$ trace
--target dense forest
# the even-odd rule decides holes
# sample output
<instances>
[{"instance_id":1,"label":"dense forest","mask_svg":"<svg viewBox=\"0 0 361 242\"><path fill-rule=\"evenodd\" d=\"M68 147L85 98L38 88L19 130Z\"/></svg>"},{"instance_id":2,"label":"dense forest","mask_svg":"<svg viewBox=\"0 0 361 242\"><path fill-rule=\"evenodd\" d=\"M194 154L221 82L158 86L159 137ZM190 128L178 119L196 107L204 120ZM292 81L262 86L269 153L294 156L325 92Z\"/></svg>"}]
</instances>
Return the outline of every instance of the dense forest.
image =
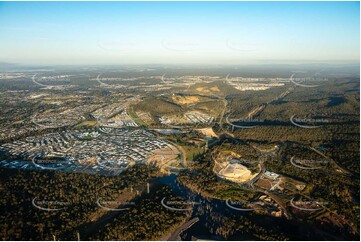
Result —
<instances>
[{"instance_id":1,"label":"dense forest","mask_svg":"<svg viewBox=\"0 0 361 242\"><path fill-rule=\"evenodd\" d=\"M40 172L21 170L9 170L1 169L1 189L0 208L2 212L0 218L3 223L0 230L0 236L2 240L53 240L53 236L62 240L76 240L78 231L88 231L84 228L99 220L103 223L112 217L96 204L96 200L101 198L107 201L126 201L126 199L136 199L144 193L146 182L159 172L154 168L142 165L132 167L118 177L109 177L91 174L75 173L67 173L47 171ZM166 215L169 217L159 217L158 222L154 224L159 231L157 236L181 221L183 217ZM141 229L130 232L133 238L143 238ZM156 202L151 202L150 197L147 204L142 203L143 209L154 207ZM41 207L61 210L47 211L36 208L32 203L36 199L35 204ZM157 192L157 196L169 195L169 191L161 190ZM134 210L129 210L126 216L138 219L134 216ZM149 220L142 220L145 224ZM80 236L86 235L80 232ZM123 221L128 223L129 219Z\"/></svg>"}]
</instances>

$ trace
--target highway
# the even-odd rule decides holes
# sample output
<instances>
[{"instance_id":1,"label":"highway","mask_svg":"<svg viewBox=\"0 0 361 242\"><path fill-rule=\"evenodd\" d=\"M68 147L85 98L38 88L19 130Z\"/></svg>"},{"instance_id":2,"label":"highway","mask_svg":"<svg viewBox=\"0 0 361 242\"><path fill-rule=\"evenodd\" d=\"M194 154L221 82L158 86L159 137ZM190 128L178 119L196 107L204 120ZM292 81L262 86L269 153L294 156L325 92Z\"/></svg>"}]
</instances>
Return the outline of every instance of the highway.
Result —
<instances>
[{"instance_id":1,"label":"highway","mask_svg":"<svg viewBox=\"0 0 361 242\"><path fill-rule=\"evenodd\" d=\"M36 78L35 78L37 74L35 74L34 76L33 74L32 80L34 83L38 85L43 87L54 88L62 88L71 87L75 85L48 85L40 83L37 80L36 82Z\"/></svg>"},{"instance_id":2,"label":"highway","mask_svg":"<svg viewBox=\"0 0 361 242\"><path fill-rule=\"evenodd\" d=\"M100 78L101 74L99 74L96 79L98 83L102 86L110 86L108 84L104 83L101 81L100 82Z\"/></svg>"},{"instance_id":3,"label":"highway","mask_svg":"<svg viewBox=\"0 0 361 242\"><path fill-rule=\"evenodd\" d=\"M308 147L312 150L323 157L332 162L337 168L338 169L345 173L347 175L354 175L353 172L350 171L344 168L337 164L337 162L324 154L320 151L312 147Z\"/></svg>"},{"instance_id":4,"label":"highway","mask_svg":"<svg viewBox=\"0 0 361 242\"><path fill-rule=\"evenodd\" d=\"M268 104L271 104L280 100L287 96L289 94L290 94L293 89L293 87L290 87L279 95L273 99L267 102L263 103L259 105L249 112L248 111L247 118L244 119L252 120L255 115L256 115L264 109L265 109ZM229 114L226 118L226 123L230 125L232 128L232 133L235 127L236 128L253 128L257 126L245 126L233 124L233 123L229 121L229 116L232 114ZM295 73L291 75L290 80L292 80L292 79L295 74ZM228 81L228 79L229 74L226 78ZM223 131L222 125L220 125L222 129Z\"/></svg>"},{"instance_id":5,"label":"highway","mask_svg":"<svg viewBox=\"0 0 361 242\"><path fill-rule=\"evenodd\" d=\"M47 87L51 85L48 85L42 84L36 81L35 78L35 76L38 74L36 74L32 77L32 81L36 84L40 86L42 86Z\"/></svg>"},{"instance_id":6,"label":"highway","mask_svg":"<svg viewBox=\"0 0 361 242\"><path fill-rule=\"evenodd\" d=\"M179 146L173 142L168 140L164 140L167 142L171 144L175 147L177 148L180 153L182 158L181 157L182 161L182 165L185 167L187 167L188 164L186 158L186 153L184 149L182 148L184 147Z\"/></svg>"}]
</instances>

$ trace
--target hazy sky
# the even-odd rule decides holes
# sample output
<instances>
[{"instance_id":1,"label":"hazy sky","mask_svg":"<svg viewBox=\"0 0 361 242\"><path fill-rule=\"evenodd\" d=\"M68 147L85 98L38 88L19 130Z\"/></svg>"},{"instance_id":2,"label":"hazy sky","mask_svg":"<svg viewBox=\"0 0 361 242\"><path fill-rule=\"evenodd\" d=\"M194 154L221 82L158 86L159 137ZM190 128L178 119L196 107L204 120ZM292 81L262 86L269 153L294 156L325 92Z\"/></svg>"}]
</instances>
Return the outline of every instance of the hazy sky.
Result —
<instances>
[{"instance_id":1,"label":"hazy sky","mask_svg":"<svg viewBox=\"0 0 361 242\"><path fill-rule=\"evenodd\" d=\"M105 3L89 2L36 2L0 2L0 62L6 62L30 64L235 64L306 62L359 62L360 22L359 24L360 7L358 2L242 2L155 2L109 2Z\"/></svg>"}]
</instances>

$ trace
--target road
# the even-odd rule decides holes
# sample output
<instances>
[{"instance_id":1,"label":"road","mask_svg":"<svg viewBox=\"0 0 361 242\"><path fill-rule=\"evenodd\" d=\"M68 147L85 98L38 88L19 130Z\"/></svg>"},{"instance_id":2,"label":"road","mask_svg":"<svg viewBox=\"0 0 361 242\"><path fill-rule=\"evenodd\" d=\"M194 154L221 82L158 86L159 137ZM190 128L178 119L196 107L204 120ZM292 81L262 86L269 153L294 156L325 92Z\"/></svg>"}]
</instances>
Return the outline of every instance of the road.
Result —
<instances>
[{"instance_id":1,"label":"road","mask_svg":"<svg viewBox=\"0 0 361 242\"><path fill-rule=\"evenodd\" d=\"M260 112L265 109L268 104L271 104L280 100L285 97L293 91L293 87L290 87L279 95L273 99L267 102L263 103L259 105L249 112L248 111L247 118L244 119L247 119L252 120L254 116L258 114ZM226 119L227 124L231 125L232 129L232 133L234 128L252 128L257 126L246 126L236 125L229 121L229 116L231 115L228 115ZM296 73L292 74L290 78L290 82L292 82L292 79L295 74ZM223 129L221 125L222 131Z\"/></svg>"},{"instance_id":2,"label":"road","mask_svg":"<svg viewBox=\"0 0 361 242\"><path fill-rule=\"evenodd\" d=\"M182 225L178 228L172 234L168 239L168 241L180 241L182 240L180 236L180 234L184 232L186 230L191 227L200 220L198 219L200 218L196 217L190 220L189 220Z\"/></svg>"},{"instance_id":3,"label":"road","mask_svg":"<svg viewBox=\"0 0 361 242\"><path fill-rule=\"evenodd\" d=\"M41 124L37 122L36 123L36 119L35 121L37 115L39 114L37 113L31 117L31 121L35 124L42 128L49 129L54 129L68 126L70 125L63 125L57 126L59 125L50 126Z\"/></svg>"},{"instance_id":4,"label":"road","mask_svg":"<svg viewBox=\"0 0 361 242\"><path fill-rule=\"evenodd\" d=\"M40 86L44 87L53 88L53 89L56 88L62 88L71 87L75 85L48 85L40 83L39 82L35 80L35 78L37 74L35 74L34 76L33 74L32 80L34 83Z\"/></svg>"},{"instance_id":5,"label":"road","mask_svg":"<svg viewBox=\"0 0 361 242\"><path fill-rule=\"evenodd\" d=\"M100 82L100 78L101 74L99 74L96 79L98 83L102 86L110 86L108 84L104 83L101 81Z\"/></svg>"},{"instance_id":6,"label":"road","mask_svg":"<svg viewBox=\"0 0 361 242\"><path fill-rule=\"evenodd\" d=\"M258 181L259 178L264 174L265 170L264 161L263 162L263 157L260 158L260 164L259 162L260 168L261 168L259 174L258 172L257 176L250 180L248 184L251 188L253 188L253 184Z\"/></svg>"},{"instance_id":7,"label":"road","mask_svg":"<svg viewBox=\"0 0 361 242\"><path fill-rule=\"evenodd\" d=\"M187 167L188 164L186 158L186 153L183 147L176 144L168 140L165 140L169 143L176 147L181 154L182 165L185 167Z\"/></svg>"},{"instance_id":8,"label":"road","mask_svg":"<svg viewBox=\"0 0 361 242\"><path fill-rule=\"evenodd\" d=\"M40 86L48 87L49 85L42 84L36 81L35 78L35 76L38 74L36 74L32 77L32 81L36 84Z\"/></svg>"},{"instance_id":9,"label":"road","mask_svg":"<svg viewBox=\"0 0 361 242\"><path fill-rule=\"evenodd\" d=\"M221 112L221 114L219 124L221 128L222 129L223 129L222 126L223 119L228 103L226 99L225 98L223 99L222 97L221 101L223 102L224 106L224 108Z\"/></svg>"},{"instance_id":10,"label":"road","mask_svg":"<svg viewBox=\"0 0 361 242\"><path fill-rule=\"evenodd\" d=\"M332 162L337 168L338 169L345 173L347 175L352 175L354 174L350 171L344 168L337 164L337 162L324 154L320 151L312 147L308 147L312 150L326 159Z\"/></svg>"},{"instance_id":11,"label":"road","mask_svg":"<svg viewBox=\"0 0 361 242\"><path fill-rule=\"evenodd\" d=\"M292 217L287 211L284 205L283 206L283 202L274 194L268 191L264 191L264 195L265 194L272 198L281 208L284 212L284 215L287 217L285 218L290 218Z\"/></svg>"}]
</instances>

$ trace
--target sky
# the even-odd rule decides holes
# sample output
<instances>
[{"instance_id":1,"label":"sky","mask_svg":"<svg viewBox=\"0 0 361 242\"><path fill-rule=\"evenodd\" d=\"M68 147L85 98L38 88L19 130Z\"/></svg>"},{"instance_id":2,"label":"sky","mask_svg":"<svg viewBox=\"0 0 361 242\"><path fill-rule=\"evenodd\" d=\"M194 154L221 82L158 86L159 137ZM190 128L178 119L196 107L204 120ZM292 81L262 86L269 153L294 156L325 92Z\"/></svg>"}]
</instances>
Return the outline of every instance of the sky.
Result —
<instances>
[{"instance_id":1,"label":"sky","mask_svg":"<svg viewBox=\"0 0 361 242\"><path fill-rule=\"evenodd\" d=\"M359 63L360 55L360 2L0 2L0 62L28 64L57 64L61 65L84 64L206 64L248 64L269 63L273 64L286 63L311 63L315 62L330 63Z\"/></svg>"}]
</instances>

